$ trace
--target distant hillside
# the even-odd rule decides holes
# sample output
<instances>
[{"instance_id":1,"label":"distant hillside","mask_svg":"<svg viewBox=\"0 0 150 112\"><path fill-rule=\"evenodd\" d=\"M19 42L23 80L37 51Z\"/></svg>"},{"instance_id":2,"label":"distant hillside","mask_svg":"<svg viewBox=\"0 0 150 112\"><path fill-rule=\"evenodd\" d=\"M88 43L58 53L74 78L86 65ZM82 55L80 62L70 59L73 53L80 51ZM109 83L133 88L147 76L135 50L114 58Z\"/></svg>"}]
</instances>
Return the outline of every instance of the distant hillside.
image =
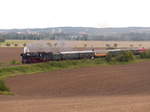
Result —
<instances>
[{"instance_id":1,"label":"distant hillside","mask_svg":"<svg viewBox=\"0 0 150 112\"><path fill-rule=\"evenodd\" d=\"M51 39L53 40L58 39L77 40L137 40L150 40L150 27L133 27L115 28L101 28L83 27L52 27L48 28L43 28L25 29L10 29L8 30L4 29L0 29L0 36L1 38L10 39L18 39L22 40L27 39L35 40L44 39Z\"/></svg>"}]
</instances>

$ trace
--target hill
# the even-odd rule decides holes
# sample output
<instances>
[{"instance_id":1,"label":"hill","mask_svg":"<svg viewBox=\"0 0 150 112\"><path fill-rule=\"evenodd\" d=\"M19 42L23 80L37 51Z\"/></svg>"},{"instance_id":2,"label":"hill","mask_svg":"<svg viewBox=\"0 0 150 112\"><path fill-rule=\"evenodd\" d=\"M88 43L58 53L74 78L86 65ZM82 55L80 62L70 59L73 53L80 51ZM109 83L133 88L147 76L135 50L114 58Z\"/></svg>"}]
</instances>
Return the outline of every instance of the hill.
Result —
<instances>
[{"instance_id":1,"label":"hill","mask_svg":"<svg viewBox=\"0 0 150 112\"><path fill-rule=\"evenodd\" d=\"M101 28L83 27L52 27L48 28L42 28L24 29L11 29L5 30L7 29L1 29L0 32L0 37L2 37L6 39L10 39L27 40L44 40L42 39L55 40L61 39L70 40L109 40L123 40L127 41L131 40L138 41L143 41L150 40L150 27L133 27L107 28Z\"/></svg>"}]
</instances>

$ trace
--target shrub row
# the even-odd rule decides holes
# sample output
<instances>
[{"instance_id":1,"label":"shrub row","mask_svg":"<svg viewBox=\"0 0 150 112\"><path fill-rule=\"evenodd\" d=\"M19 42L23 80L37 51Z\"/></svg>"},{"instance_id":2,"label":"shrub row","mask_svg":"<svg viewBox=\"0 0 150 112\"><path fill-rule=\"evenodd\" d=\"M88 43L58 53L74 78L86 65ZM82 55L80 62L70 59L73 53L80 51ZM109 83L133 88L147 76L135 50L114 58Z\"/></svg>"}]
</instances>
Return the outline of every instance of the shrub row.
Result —
<instances>
[{"instance_id":1,"label":"shrub row","mask_svg":"<svg viewBox=\"0 0 150 112\"><path fill-rule=\"evenodd\" d=\"M0 91L4 92L5 91L9 91L9 88L5 85L4 81L0 80Z\"/></svg>"},{"instance_id":2,"label":"shrub row","mask_svg":"<svg viewBox=\"0 0 150 112\"><path fill-rule=\"evenodd\" d=\"M128 62L136 59L135 58L135 57L132 52L128 51L122 51L120 52L119 52L115 54L110 52L109 54L108 52L108 54L105 59L106 59L107 62L116 62L114 61L123 62Z\"/></svg>"},{"instance_id":3,"label":"shrub row","mask_svg":"<svg viewBox=\"0 0 150 112\"><path fill-rule=\"evenodd\" d=\"M140 54L140 58L145 59L150 58L150 50L149 50L147 51L146 51Z\"/></svg>"}]
</instances>

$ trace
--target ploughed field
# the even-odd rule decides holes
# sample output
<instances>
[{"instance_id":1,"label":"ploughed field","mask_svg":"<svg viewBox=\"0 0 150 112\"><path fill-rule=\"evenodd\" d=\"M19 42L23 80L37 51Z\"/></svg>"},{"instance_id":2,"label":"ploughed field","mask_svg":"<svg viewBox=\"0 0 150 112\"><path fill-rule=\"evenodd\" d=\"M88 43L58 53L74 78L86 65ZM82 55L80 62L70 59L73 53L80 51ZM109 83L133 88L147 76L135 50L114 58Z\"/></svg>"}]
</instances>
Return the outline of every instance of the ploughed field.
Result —
<instances>
[{"instance_id":1,"label":"ploughed field","mask_svg":"<svg viewBox=\"0 0 150 112\"><path fill-rule=\"evenodd\" d=\"M49 112L47 111L56 112L148 112L150 109L150 62L149 61L145 62L137 63L126 65L103 66L91 67L87 67L75 69L69 69L63 70L44 73L40 73L31 75L24 75L20 76L12 77L6 80L7 84L15 94L14 96L0 96L0 108L2 112Z\"/></svg>"},{"instance_id":2,"label":"ploughed field","mask_svg":"<svg viewBox=\"0 0 150 112\"><path fill-rule=\"evenodd\" d=\"M21 61L20 52L21 54L23 52L23 48L12 48L4 47L0 47L0 62L4 62L2 63L7 62L9 62L13 60L20 61Z\"/></svg>"}]
</instances>

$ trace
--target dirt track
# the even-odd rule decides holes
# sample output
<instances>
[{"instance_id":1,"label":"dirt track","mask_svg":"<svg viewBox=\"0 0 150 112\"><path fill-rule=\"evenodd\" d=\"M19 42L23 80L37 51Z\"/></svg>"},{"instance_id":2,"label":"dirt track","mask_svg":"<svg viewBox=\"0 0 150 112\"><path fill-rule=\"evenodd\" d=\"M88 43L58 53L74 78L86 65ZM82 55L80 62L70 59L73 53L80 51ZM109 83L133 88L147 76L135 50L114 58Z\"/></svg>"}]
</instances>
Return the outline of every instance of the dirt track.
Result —
<instances>
[{"instance_id":1,"label":"dirt track","mask_svg":"<svg viewBox=\"0 0 150 112\"><path fill-rule=\"evenodd\" d=\"M120 65L110 66L88 67L77 69L64 70L46 73L41 73L34 75L19 76L7 79L7 83L9 87L10 87L15 94L15 96L0 96L1 101L0 102L0 107L3 112L19 112L46 112L50 111L55 112L146 112L150 110L150 72L149 65L150 67L150 62L143 62L136 64L124 65L118 66Z\"/></svg>"}]
</instances>

